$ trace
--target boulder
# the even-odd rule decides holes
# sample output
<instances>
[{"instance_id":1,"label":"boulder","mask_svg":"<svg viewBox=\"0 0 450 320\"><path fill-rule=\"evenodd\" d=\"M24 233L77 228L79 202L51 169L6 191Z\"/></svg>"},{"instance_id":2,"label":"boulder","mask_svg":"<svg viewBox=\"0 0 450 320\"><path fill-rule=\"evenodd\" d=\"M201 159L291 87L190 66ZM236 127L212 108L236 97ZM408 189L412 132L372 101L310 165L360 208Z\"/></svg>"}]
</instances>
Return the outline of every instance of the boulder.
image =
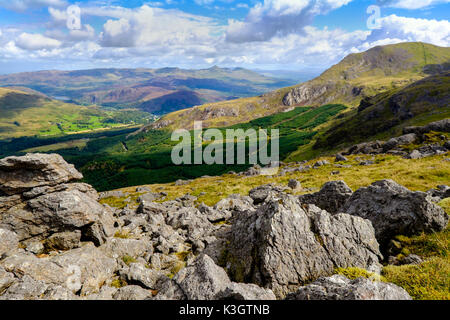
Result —
<instances>
[{"instance_id":1,"label":"boulder","mask_svg":"<svg viewBox=\"0 0 450 320\"><path fill-rule=\"evenodd\" d=\"M0 159L0 191L9 195L21 193L35 187L44 186L52 186L83 178L82 174L77 171L73 165L67 163L60 155L54 154L40 154L36 153L18 157L14 156Z\"/></svg>"},{"instance_id":2,"label":"boulder","mask_svg":"<svg viewBox=\"0 0 450 320\"><path fill-rule=\"evenodd\" d=\"M301 189L301 184L298 180L294 179L290 179L288 183L288 187L295 191L297 191Z\"/></svg>"},{"instance_id":3,"label":"boulder","mask_svg":"<svg viewBox=\"0 0 450 320\"><path fill-rule=\"evenodd\" d=\"M336 155L335 162L348 161L348 159L341 154L340 153Z\"/></svg>"},{"instance_id":4,"label":"boulder","mask_svg":"<svg viewBox=\"0 0 450 320\"><path fill-rule=\"evenodd\" d=\"M0 259L5 255L10 252L16 249L17 249L19 242L17 235L13 232L9 230L0 228Z\"/></svg>"},{"instance_id":5,"label":"boulder","mask_svg":"<svg viewBox=\"0 0 450 320\"><path fill-rule=\"evenodd\" d=\"M121 288L113 295L113 299L116 300L148 300L152 298L152 292L149 290L144 289L139 286L135 285L130 285Z\"/></svg>"},{"instance_id":6,"label":"boulder","mask_svg":"<svg viewBox=\"0 0 450 320\"><path fill-rule=\"evenodd\" d=\"M299 197L300 201L303 203L316 205L316 206L333 214L339 212L339 210L351 196L353 192L344 181L331 181L324 184L319 192L303 195Z\"/></svg>"},{"instance_id":7,"label":"boulder","mask_svg":"<svg viewBox=\"0 0 450 320\"><path fill-rule=\"evenodd\" d=\"M345 214L332 215L314 206L303 206L296 197L282 193L277 195L271 195L254 211L245 211L235 215L230 231L226 236L221 256L218 260L219 264L225 267L232 280L238 282L250 282L269 289L273 290L277 297L282 297L291 292L304 283L332 273L336 267L359 267L378 271L380 267L379 261L381 257L373 228L369 221Z\"/></svg>"},{"instance_id":8,"label":"boulder","mask_svg":"<svg viewBox=\"0 0 450 320\"><path fill-rule=\"evenodd\" d=\"M193 300L218 300L223 299L246 300L274 300L275 296L270 289L261 288L253 284L237 283L231 282L226 272L213 261L208 255L202 254L190 265L183 269L172 279L162 279L159 284L160 285L156 300L180 300L184 299Z\"/></svg>"},{"instance_id":9,"label":"boulder","mask_svg":"<svg viewBox=\"0 0 450 320\"><path fill-rule=\"evenodd\" d=\"M148 289L156 289L156 284L160 279L160 278L164 276L161 272L151 269L141 263L131 263L129 268L120 272L121 276L122 276L126 279L128 283L138 284L139 286L144 287Z\"/></svg>"},{"instance_id":10,"label":"boulder","mask_svg":"<svg viewBox=\"0 0 450 320\"><path fill-rule=\"evenodd\" d=\"M408 236L424 232L442 231L447 225L449 217L442 208L432 202L432 198L424 192L413 192L391 180L378 181L367 187L358 189L348 200L341 211L370 220L374 226L377 239L383 245L396 235L404 235Z\"/></svg>"},{"instance_id":11,"label":"boulder","mask_svg":"<svg viewBox=\"0 0 450 320\"><path fill-rule=\"evenodd\" d=\"M76 190L51 193L43 195L11 208L7 211L0 215L0 227L10 228L16 232L20 240L27 239L34 237L38 239L45 239L51 234L65 231L79 229L86 233L86 236L92 238L93 242L101 243L106 236L112 236L114 228L113 223L112 213L86 194Z\"/></svg>"},{"instance_id":12,"label":"boulder","mask_svg":"<svg viewBox=\"0 0 450 320\"><path fill-rule=\"evenodd\" d=\"M412 300L408 293L403 289L391 283L387 283L364 278L360 278L352 280L340 275L334 275L327 278L321 278L314 282L306 286L299 288L297 292L290 294L285 298L288 300Z\"/></svg>"},{"instance_id":13,"label":"boulder","mask_svg":"<svg viewBox=\"0 0 450 320\"><path fill-rule=\"evenodd\" d=\"M409 133L411 134L406 134L398 137L392 138L386 142L383 146L383 152L386 152L395 148L399 146L411 144L417 141L418 139L417 135L414 133Z\"/></svg>"}]
</instances>

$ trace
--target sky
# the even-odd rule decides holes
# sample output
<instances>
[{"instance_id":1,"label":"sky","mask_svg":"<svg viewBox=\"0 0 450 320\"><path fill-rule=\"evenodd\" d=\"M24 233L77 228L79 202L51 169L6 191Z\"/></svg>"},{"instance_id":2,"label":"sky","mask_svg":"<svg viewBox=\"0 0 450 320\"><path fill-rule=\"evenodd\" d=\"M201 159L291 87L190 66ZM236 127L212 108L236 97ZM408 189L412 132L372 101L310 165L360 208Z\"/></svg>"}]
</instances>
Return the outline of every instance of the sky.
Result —
<instances>
[{"instance_id":1,"label":"sky","mask_svg":"<svg viewBox=\"0 0 450 320\"><path fill-rule=\"evenodd\" d=\"M207 68L216 65L223 67L242 67L252 69L301 71L323 70L338 62L348 54L364 51L375 46L410 41L420 41L448 47L450 43L450 0L158 0L154 1L120 0L96 0L80 1L58 0L0 0L0 74L51 69L69 70L99 68L160 68L164 67Z\"/></svg>"}]
</instances>

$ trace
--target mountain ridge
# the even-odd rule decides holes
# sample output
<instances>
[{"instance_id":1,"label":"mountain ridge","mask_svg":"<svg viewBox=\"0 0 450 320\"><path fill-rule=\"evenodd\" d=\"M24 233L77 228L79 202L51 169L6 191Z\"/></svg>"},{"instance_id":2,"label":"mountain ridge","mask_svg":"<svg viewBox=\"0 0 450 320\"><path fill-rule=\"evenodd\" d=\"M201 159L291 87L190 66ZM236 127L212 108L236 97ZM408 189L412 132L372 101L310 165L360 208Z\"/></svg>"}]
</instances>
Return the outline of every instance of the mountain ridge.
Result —
<instances>
[{"instance_id":1,"label":"mountain ridge","mask_svg":"<svg viewBox=\"0 0 450 320\"><path fill-rule=\"evenodd\" d=\"M205 127L216 126L224 126L250 121L252 116L267 116L278 112L282 112L294 106L318 106L333 103L342 103L356 108L362 99L392 89L401 88L433 74L450 70L450 47L441 47L419 42L409 42L375 47L361 53L350 54L339 63L331 67L316 78L301 84L276 90L257 97L222 102L200 106L193 109L185 109L164 116L154 127L184 128L191 128L194 120L202 120ZM371 66L367 69L365 61ZM234 112L228 109L233 108Z\"/></svg>"}]
</instances>

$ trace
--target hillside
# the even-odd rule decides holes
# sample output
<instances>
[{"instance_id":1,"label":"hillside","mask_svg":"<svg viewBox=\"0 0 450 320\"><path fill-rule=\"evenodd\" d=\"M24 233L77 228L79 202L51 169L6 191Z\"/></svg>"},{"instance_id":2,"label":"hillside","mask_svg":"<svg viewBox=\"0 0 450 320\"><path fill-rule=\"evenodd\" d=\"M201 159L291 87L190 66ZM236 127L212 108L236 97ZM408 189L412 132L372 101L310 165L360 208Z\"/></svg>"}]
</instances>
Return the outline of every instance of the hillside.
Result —
<instances>
[{"instance_id":1,"label":"hillside","mask_svg":"<svg viewBox=\"0 0 450 320\"><path fill-rule=\"evenodd\" d=\"M164 114L168 112L205 103L257 95L266 92L282 87L293 84L293 80L284 80L264 76L252 71L240 68L230 69L214 67L208 69L196 70L187 70L176 68L150 69L101 69L70 71L44 71L12 74L0 76L0 86L22 86L41 92L51 97L87 105L94 104L117 108L136 108L156 114Z\"/></svg>"},{"instance_id":2,"label":"hillside","mask_svg":"<svg viewBox=\"0 0 450 320\"><path fill-rule=\"evenodd\" d=\"M80 106L51 99L37 92L30 90L28 92L7 88L0 88L0 139L2 139L25 136L49 136L125 126L150 123L153 119L152 114L137 111L129 112L129 110L119 111L109 111L94 107Z\"/></svg>"},{"instance_id":3,"label":"hillside","mask_svg":"<svg viewBox=\"0 0 450 320\"><path fill-rule=\"evenodd\" d=\"M320 150L324 152L364 141L380 139L388 139L393 136L400 135L404 127L416 125L424 125L432 121L450 118L450 71L442 74L431 76L413 83L401 89L393 89L362 100L358 108L353 110L338 121L331 125L317 140L313 147L316 151Z\"/></svg>"},{"instance_id":4,"label":"hillside","mask_svg":"<svg viewBox=\"0 0 450 320\"><path fill-rule=\"evenodd\" d=\"M224 126L246 122L256 117L265 116L286 110L295 105L316 106L332 103L340 103L357 107L362 99L389 90L400 88L431 75L444 72L450 68L450 48L439 47L424 43L414 42L375 47L365 52L349 55L336 65L331 67L317 78L296 86L282 89L256 97L204 105L192 109L188 109L169 114L163 117L156 127L184 128L191 127L194 120L203 120L205 126Z\"/></svg>"}]
</instances>

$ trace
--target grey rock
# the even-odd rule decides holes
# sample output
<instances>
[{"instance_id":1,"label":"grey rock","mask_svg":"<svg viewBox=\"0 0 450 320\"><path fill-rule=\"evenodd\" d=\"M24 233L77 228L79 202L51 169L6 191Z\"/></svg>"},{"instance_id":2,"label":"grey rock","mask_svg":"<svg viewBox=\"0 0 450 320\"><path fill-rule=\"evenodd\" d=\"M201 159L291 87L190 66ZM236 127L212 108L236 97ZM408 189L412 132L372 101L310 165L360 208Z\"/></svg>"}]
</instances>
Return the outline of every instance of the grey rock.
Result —
<instances>
[{"instance_id":1,"label":"grey rock","mask_svg":"<svg viewBox=\"0 0 450 320\"><path fill-rule=\"evenodd\" d=\"M300 201L303 203L316 205L316 206L333 214L338 213L340 209L346 202L351 196L353 192L344 181L332 181L324 184L319 192L303 195L299 197Z\"/></svg>"},{"instance_id":2,"label":"grey rock","mask_svg":"<svg viewBox=\"0 0 450 320\"><path fill-rule=\"evenodd\" d=\"M371 279L361 278L352 280L340 275L336 275L326 278L321 278L309 285L302 287L296 292L287 296L287 300L412 300L408 293L402 288L390 283L386 283L379 281L375 281Z\"/></svg>"},{"instance_id":3,"label":"grey rock","mask_svg":"<svg viewBox=\"0 0 450 320\"><path fill-rule=\"evenodd\" d=\"M0 261L3 256L17 248L19 243L19 239L15 233L9 230L0 228Z\"/></svg>"},{"instance_id":4,"label":"grey rock","mask_svg":"<svg viewBox=\"0 0 450 320\"><path fill-rule=\"evenodd\" d=\"M28 242L26 245L26 251L30 252L34 254L41 254L43 253L45 249L43 244L41 243L43 242L33 241L32 242Z\"/></svg>"},{"instance_id":5,"label":"grey rock","mask_svg":"<svg viewBox=\"0 0 450 320\"><path fill-rule=\"evenodd\" d=\"M406 265L419 265L424 261L419 256L412 254L409 255L405 257L405 258L401 260L401 264Z\"/></svg>"},{"instance_id":6,"label":"grey rock","mask_svg":"<svg viewBox=\"0 0 450 320\"><path fill-rule=\"evenodd\" d=\"M117 190L115 191L108 191L100 193L99 198L102 199L113 197L116 198L123 198L127 196L123 191Z\"/></svg>"},{"instance_id":7,"label":"grey rock","mask_svg":"<svg viewBox=\"0 0 450 320\"><path fill-rule=\"evenodd\" d=\"M50 285L42 281L36 280L26 274L22 279L16 281L11 285L8 288L3 295L0 296L0 300L37 300L41 298Z\"/></svg>"},{"instance_id":8,"label":"grey rock","mask_svg":"<svg viewBox=\"0 0 450 320\"><path fill-rule=\"evenodd\" d=\"M153 270L140 263L131 263L129 268L123 273L128 283L137 284L148 289L155 289L156 285L160 278L164 276L163 273L155 270Z\"/></svg>"},{"instance_id":9,"label":"grey rock","mask_svg":"<svg viewBox=\"0 0 450 320\"><path fill-rule=\"evenodd\" d=\"M405 157L408 159L419 159L423 157L423 156L418 150L414 150L407 156Z\"/></svg>"},{"instance_id":10,"label":"grey rock","mask_svg":"<svg viewBox=\"0 0 450 320\"><path fill-rule=\"evenodd\" d=\"M81 230L75 230L73 231L68 231L64 232L56 233L47 238L44 242L45 247L49 250L60 250L64 251L72 249L77 248L81 245Z\"/></svg>"},{"instance_id":11,"label":"grey rock","mask_svg":"<svg viewBox=\"0 0 450 320\"><path fill-rule=\"evenodd\" d=\"M50 285L39 299L46 300L56 300L60 301L65 300L78 300L81 299L77 296L70 290L62 286L52 285Z\"/></svg>"},{"instance_id":12,"label":"grey rock","mask_svg":"<svg viewBox=\"0 0 450 320\"><path fill-rule=\"evenodd\" d=\"M294 179L290 179L288 183L288 187L295 191L300 190L301 188L301 183L298 181Z\"/></svg>"},{"instance_id":13,"label":"grey rock","mask_svg":"<svg viewBox=\"0 0 450 320\"><path fill-rule=\"evenodd\" d=\"M316 162L313 166L313 168L317 168L325 165L327 165L330 163L326 160L320 160Z\"/></svg>"},{"instance_id":14,"label":"grey rock","mask_svg":"<svg viewBox=\"0 0 450 320\"><path fill-rule=\"evenodd\" d=\"M208 206L203 203L199 205L198 210L204 215L205 215L208 220L213 223L227 220L227 219L231 218L232 214L231 210L233 205L230 205L230 202L232 202L237 199L232 199L228 204L227 208L225 210L221 204L218 205L223 209L221 210L217 210ZM225 200L227 199L222 199Z\"/></svg>"},{"instance_id":15,"label":"grey rock","mask_svg":"<svg viewBox=\"0 0 450 320\"><path fill-rule=\"evenodd\" d=\"M443 199L448 198L450 197L450 187L446 185L441 185L437 186L437 189L432 189L426 192L430 195L433 197L434 197L438 198L438 202Z\"/></svg>"},{"instance_id":16,"label":"grey rock","mask_svg":"<svg viewBox=\"0 0 450 320\"><path fill-rule=\"evenodd\" d=\"M152 294L151 291L144 289L139 286L134 285L130 285L121 288L113 295L113 299L116 300L148 300L152 298Z\"/></svg>"},{"instance_id":17,"label":"grey rock","mask_svg":"<svg viewBox=\"0 0 450 320\"><path fill-rule=\"evenodd\" d=\"M413 192L391 180L382 180L374 183L368 187L358 189L348 200L341 210L344 212L361 217L371 221L375 229L377 239L381 244L385 244L392 238L397 235L413 235L422 232L442 231L447 225L449 217L442 208L432 202L430 196L422 192Z\"/></svg>"},{"instance_id":18,"label":"grey rock","mask_svg":"<svg viewBox=\"0 0 450 320\"><path fill-rule=\"evenodd\" d=\"M386 142L383 146L383 152L386 152L399 146L406 145L416 142L418 139L417 135L414 133L409 133L411 134L406 134L398 137L392 138Z\"/></svg>"},{"instance_id":19,"label":"grey rock","mask_svg":"<svg viewBox=\"0 0 450 320\"><path fill-rule=\"evenodd\" d=\"M88 243L82 247L68 251L52 258L51 261L59 266L63 269L65 274L69 273L71 275L74 266L79 268L81 272L80 282L82 295L87 295L98 292L102 285L113 275L117 268L117 264L115 260L108 257L99 249L93 245ZM63 280L67 283L67 277Z\"/></svg>"},{"instance_id":20,"label":"grey rock","mask_svg":"<svg viewBox=\"0 0 450 320\"><path fill-rule=\"evenodd\" d=\"M85 183L71 183L69 184L61 184L53 186L46 186L36 187L22 194L24 198L28 200L44 195L57 192L67 191L71 191L76 190L87 195L89 197L96 201L99 200L99 196L96 190L91 186Z\"/></svg>"},{"instance_id":21,"label":"grey rock","mask_svg":"<svg viewBox=\"0 0 450 320\"><path fill-rule=\"evenodd\" d=\"M51 193L30 200L25 204L21 204L11 208L0 216L0 226L15 230L20 240L36 237L37 240L44 239L53 233L62 232L69 230L82 229L85 227L94 228L97 224L102 224L102 230L108 229L108 234L112 233L111 225L112 221L111 212L106 212L105 208L86 194L76 190Z\"/></svg>"},{"instance_id":22,"label":"grey rock","mask_svg":"<svg viewBox=\"0 0 450 320\"><path fill-rule=\"evenodd\" d=\"M125 256L128 256L137 259L138 257L142 257L150 250L152 250L152 243L147 239L133 239L113 238L109 238L106 243L99 247L106 255L112 258L116 259L120 259Z\"/></svg>"},{"instance_id":23,"label":"grey rock","mask_svg":"<svg viewBox=\"0 0 450 320\"><path fill-rule=\"evenodd\" d=\"M19 157L14 156L0 159L0 191L9 195L21 193L35 187L44 186L52 186L68 182L72 180L84 178L72 165L67 163L60 155L54 154L37 154L29 154Z\"/></svg>"},{"instance_id":24,"label":"grey rock","mask_svg":"<svg viewBox=\"0 0 450 320\"><path fill-rule=\"evenodd\" d=\"M6 289L11 286L12 282L13 284L15 280L14 274L11 273L6 271L3 267L0 267L0 297Z\"/></svg>"},{"instance_id":25,"label":"grey rock","mask_svg":"<svg viewBox=\"0 0 450 320\"><path fill-rule=\"evenodd\" d=\"M216 297L217 300L277 300L272 290L262 288L254 284L241 283L237 283L231 282L224 291L218 293Z\"/></svg>"},{"instance_id":26,"label":"grey rock","mask_svg":"<svg viewBox=\"0 0 450 320\"><path fill-rule=\"evenodd\" d=\"M263 203L269 196L284 192L285 190L286 189L282 188L276 186L272 184L267 184L269 185L265 185L257 187L253 189L249 192L249 197L253 200L253 204L256 205Z\"/></svg>"},{"instance_id":27,"label":"grey rock","mask_svg":"<svg viewBox=\"0 0 450 320\"><path fill-rule=\"evenodd\" d=\"M164 286L159 291L156 297L160 296L171 299L180 298L185 298L189 300L213 300L221 292L225 290L230 283L230 280L224 270L215 264L213 260L209 256L202 254L196 260L193 264L183 269L174 277L172 281L166 282Z\"/></svg>"},{"instance_id":28,"label":"grey rock","mask_svg":"<svg viewBox=\"0 0 450 320\"><path fill-rule=\"evenodd\" d=\"M359 165L364 166L373 165L374 163L374 161L370 160L365 160L361 162L360 161Z\"/></svg>"},{"instance_id":29,"label":"grey rock","mask_svg":"<svg viewBox=\"0 0 450 320\"><path fill-rule=\"evenodd\" d=\"M351 215L342 214L332 215L314 206L303 207L296 197L284 194L279 194L268 199L254 211L241 212L233 218L231 230L227 237L219 263L226 268L232 280L238 282L250 282L273 290L277 297L281 297L294 290L303 283L331 273L337 267L348 267L352 266L376 270L380 268L378 260L381 256L372 226L369 221L362 219L355 219Z\"/></svg>"},{"instance_id":30,"label":"grey rock","mask_svg":"<svg viewBox=\"0 0 450 320\"><path fill-rule=\"evenodd\" d=\"M450 132L450 119L444 119L442 120L430 123L422 127L406 127L403 129L403 133L406 134L412 133L421 134L427 133L431 131L442 132Z\"/></svg>"},{"instance_id":31,"label":"grey rock","mask_svg":"<svg viewBox=\"0 0 450 320\"><path fill-rule=\"evenodd\" d=\"M335 162L348 161L348 159L346 157L339 153L339 154L336 155Z\"/></svg>"}]
</instances>

